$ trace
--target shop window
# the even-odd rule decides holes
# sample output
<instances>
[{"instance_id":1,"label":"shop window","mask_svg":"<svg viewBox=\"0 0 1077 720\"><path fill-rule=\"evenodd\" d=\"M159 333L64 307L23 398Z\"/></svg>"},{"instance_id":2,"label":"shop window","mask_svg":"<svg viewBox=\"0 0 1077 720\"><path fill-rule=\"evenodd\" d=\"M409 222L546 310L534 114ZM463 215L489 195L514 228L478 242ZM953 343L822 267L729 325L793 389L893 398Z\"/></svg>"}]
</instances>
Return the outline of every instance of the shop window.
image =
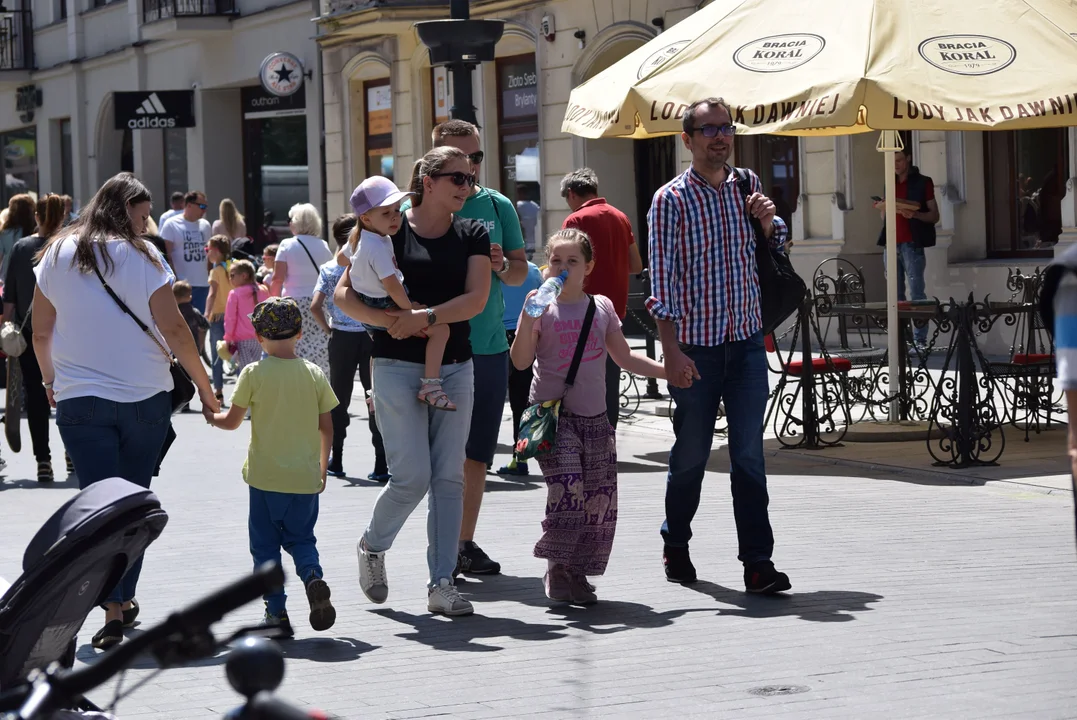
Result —
<instances>
[{"instance_id":1,"label":"shop window","mask_svg":"<svg viewBox=\"0 0 1077 720\"><path fill-rule=\"evenodd\" d=\"M367 155L366 170L367 177L378 175L394 180L392 93L389 79L382 79L363 83L365 108L365 146Z\"/></svg>"},{"instance_id":2,"label":"shop window","mask_svg":"<svg viewBox=\"0 0 1077 720\"><path fill-rule=\"evenodd\" d=\"M30 191L39 192L38 179L38 164L36 142L36 130L33 126L0 134L0 143L3 151L5 174L3 205L7 205L9 199L14 195Z\"/></svg>"},{"instance_id":3,"label":"shop window","mask_svg":"<svg viewBox=\"0 0 1077 720\"><path fill-rule=\"evenodd\" d=\"M435 126L450 119L450 112L452 105L452 98L451 81L448 70L444 67L433 67L431 71L431 97L432 121Z\"/></svg>"},{"instance_id":4,"label":"shop window","mask_svg":"<svg viewBox=\"0 0 1077 720\"><path fill-rule=\"evenodd\" d=\"M165 171L165 189L168 194L178 191L185 192L189 189L187 166L187 130L183 128L170 128L163 130L164 159Z\"/></svg>"},{"instance_id":5,"label":"shop window","mask_svg":"<svg viewBox=\"0 0 1077 720\"><path fill-rule=\"evenodd\" d=\"M736 165L754 170L759 176L765 192L775 203L778 216L784 220L787 226L791 227L793 213L796 209L800 192L798 139L794 137L771 135L756 135L735 137L735 157Z\"/></svg>"},{"instance_id":6,"label":"shop window","mask_svg":"<svg viewBox=\"0 0 1077 720\"><path fill-rule=\"evenodd\" d=\"M500 191L512 201L520 218L526 247L534 248L539 225L541 175L539 157L537 68L534 54L498 58L496 64L498 83L498 135L500 167Z\"/></svg>"},{"instance_id":7,"label":"shop window","mask_svg":"<svg viewBox=\"0 0 1077 720\"><path fill-rule=\"evenodd\" d=\"M60 123L60 131L61 179L61 194L73 196L74 192L73 172L74 168L72 145L72 127L70 119L62 119Z\"/></svg>"},{"instance_id":8,"label":"shop window","mask_svg":"<svg viewBox=\"0 0 1077 720\"><path fill-rule=\"evenodd\" d=\"M1064 183L1067 176L1068 139L1066 128L984 132L984 147L986 170L987 253L989 257L1050 257L1062 231L1062 200L1065 193Z\"/></svg>"}]
</instances>

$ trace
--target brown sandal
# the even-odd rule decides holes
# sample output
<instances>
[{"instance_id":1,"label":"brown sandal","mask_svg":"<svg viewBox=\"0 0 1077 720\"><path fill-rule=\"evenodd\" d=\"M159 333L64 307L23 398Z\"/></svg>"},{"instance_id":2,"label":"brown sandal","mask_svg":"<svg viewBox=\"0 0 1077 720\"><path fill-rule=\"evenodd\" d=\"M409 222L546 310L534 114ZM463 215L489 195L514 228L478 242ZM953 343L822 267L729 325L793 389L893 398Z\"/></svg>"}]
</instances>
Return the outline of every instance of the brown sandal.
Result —
<instances>
[{"instance_id":1,"label":"brown sandal","mask_svg":"<svg viewBox=\"0 0 1077 720\"><path fill-rule=\"evenodd\" d=\"M417 397L419 401L428 405L433 409L454 412L457 408L444 391L440 383L424 382Z\"/></svg>"}]
</instances>

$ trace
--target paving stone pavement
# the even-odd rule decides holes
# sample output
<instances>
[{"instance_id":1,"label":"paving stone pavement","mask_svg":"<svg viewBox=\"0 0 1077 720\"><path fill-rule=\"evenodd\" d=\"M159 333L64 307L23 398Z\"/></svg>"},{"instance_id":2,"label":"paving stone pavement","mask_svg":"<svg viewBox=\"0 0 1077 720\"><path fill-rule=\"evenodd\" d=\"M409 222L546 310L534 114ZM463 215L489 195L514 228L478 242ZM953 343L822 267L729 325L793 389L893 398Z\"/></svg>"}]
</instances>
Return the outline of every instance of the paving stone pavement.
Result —
<instances>
[{"instance_id":1,"label":"paving stone pavement","mask_svg":"<svg viewBox=\"0 0 1077 720\"><path fill-rule=\"evenodd\" d=\"M286 644L288 672L280 693L285 699L357 720L420 718L722 717L727 718L1077 718L1077 571L1071 495L1045 494L1011 484L976 486L897 474L868 478L861 471L780 453L768 458L777 565L792 577L793 591L784 598L760 598L744 595L722 449L712 458L691 547L702 581L687 588L664 582L658 531L663 506L664 458L672 436L658 424L622 425L618 534L608 574L595 582L602 602L590 608L551 607L541 589L544 562L531 557L545 503L540 476L523 483L491 478L477 540L505 567L503 576L461 580L461 590L476 606L476 616L451 620L426 613L425 506L410 520L387 557L391 591L386 605L370 605L359 591L354 546L380 488L364 479L372 459L363 423L355 421L344 462L355 477L328 482L318 526L319 548L338 612L337 626L325 634L309 630L300 583L289 577L297 639ZM148 553L138 595L146 626L250 569L246 530L246 489L239 474L249 431L217 432L193 415L177 418L178 439L154 488L172 519ZM118 707L121 718L209 718L237 705L219 656L190 667L166 670ZM33 480L32 456L4 454L10 464L0 483L0 523L6 540L0 553L0 576L15 577L27 541L47 516L75 491L73 480L42 489ZM94 661L88 639L102 620L95 610L80 636L79 662ZM261 608L253 604L220 623L221 631L259 620ZM768 685L799 691L789 694L752 694ZM129 676L145 678L154 666L146 660Z\"/></svg>"}]
</instances>

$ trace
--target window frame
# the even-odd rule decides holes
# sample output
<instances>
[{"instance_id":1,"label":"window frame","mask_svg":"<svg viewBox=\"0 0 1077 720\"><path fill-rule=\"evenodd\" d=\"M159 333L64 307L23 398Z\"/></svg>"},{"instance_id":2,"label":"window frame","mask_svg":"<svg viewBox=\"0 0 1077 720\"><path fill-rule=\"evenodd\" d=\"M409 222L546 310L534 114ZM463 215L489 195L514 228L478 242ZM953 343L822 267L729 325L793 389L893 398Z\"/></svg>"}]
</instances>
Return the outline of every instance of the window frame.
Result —
<instances>
[{"instance_id":1,"label":"window frame","mask_svg":"<svg viewBox=\"0 0 1077 720\"><path fill-rule=\"evenodd\" d=\"M530 62L534 64L536 79L536 89L539 69L537 55L533 52L495 58L495 85L497 105L497 134L499 191L514 203L519 199L514 192L509 196L507 184L507 167L505 163L505 138L533 134L541 157L541 136L539 130L539 115L540 109L537 105L534 116L505 119L504 115L503 98L505 88L502 87L501 72L503 66ZM513 180L513 186L519 181Z\"/></svg>"},{"instance_id":2,"label":"window frame","mask_svg":"<svg viewBox=\"0 0 1077 720\"><path fill-rule=\"evenodd\" d=\"M390 87L391 93L391 77L386 77L362 81L362 90L364 157L363 168L365 176L370 176L370 170L371 150L390 150L386 154L394 156L394 182L396 173L395 162L395 150L393 132L393 127L395 123L395 116L390 105L390 132L371 135L370 129L369 89L381 87ZM379 169L378 175L382 174Z\"/></svg>"},{"instance_id":3,"label":"window frame","mask_svg":"<svg viewBox=\"0 0 1077 720\"><path fill-rule=\"evenodd\" d=\"M771 137L793 143L792 163L782 163L790 166L793 189L792 197L786 197L786 201L790 206L791 215L797 211L802 190L800 156L800 139L794 136L772 135L735 135L734 140L734 156L737 166L753 170L759 176L764 188L764 192L769 192L768 178L772 187L775 183L772 176L773 162L773 155L766 159L766 170L764 171L762 163L764 158L764 138Z\"/></svg>"}]
</instances>

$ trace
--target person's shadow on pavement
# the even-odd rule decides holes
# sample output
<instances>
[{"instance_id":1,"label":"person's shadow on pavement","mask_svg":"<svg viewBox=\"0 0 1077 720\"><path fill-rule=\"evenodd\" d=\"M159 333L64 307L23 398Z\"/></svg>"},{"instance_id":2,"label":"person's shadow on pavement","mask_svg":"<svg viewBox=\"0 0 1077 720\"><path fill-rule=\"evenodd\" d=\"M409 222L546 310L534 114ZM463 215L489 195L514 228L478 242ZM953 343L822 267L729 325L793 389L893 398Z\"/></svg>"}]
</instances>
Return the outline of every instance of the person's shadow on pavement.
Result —
<instances>
[{"instance_id":1,"label":"person's shadow on pavement","mask_svg":"<svg viewBox=\"0 0 1077 720\"><path fill-rule=\"evenodd\" d=\"M340 637L325 636L321 637L307 637L278 641L286 659L300 659L326 663L347 662L357 660L363 655L381 647L368 644L349 637Z\"/></svg>"},{"instance_id":2,"label":"person's shadow on pavement","mask_svg":"<svg viewBox=\"0 0 1077 720\"><path fill-rule=\"evenodd\" d=\"M447 620L428 615L417 615L389 609L377 609L370 612L391 620L412 626L416 631L398 634L401 638L415 641L439 650L462 652L488 652L504 650L501 646L479 642L475 640L503 637L526 641L545 641L563 638L564 625L533 624L510 618L475 615Z\"/></svg>"},{"instance_id":3,"label":"person's shadow on pavement","mask_svg":"<svg viewBox=\"0 0 1077 720\"><path fill-rule=\"evenodd\" d=\"M740 609L720 609L718 614L755 618L799 616L803 620L818 622L848 622L856 619L855 613L873 610L869 605L883 599L880 595L854 591L816 591L801 593L794 592L769 596L749 594L743 591L727 588L708 581L699 581L683 587L708 596L721 603L735 606Z\"/></svg>"}]
</instances>

